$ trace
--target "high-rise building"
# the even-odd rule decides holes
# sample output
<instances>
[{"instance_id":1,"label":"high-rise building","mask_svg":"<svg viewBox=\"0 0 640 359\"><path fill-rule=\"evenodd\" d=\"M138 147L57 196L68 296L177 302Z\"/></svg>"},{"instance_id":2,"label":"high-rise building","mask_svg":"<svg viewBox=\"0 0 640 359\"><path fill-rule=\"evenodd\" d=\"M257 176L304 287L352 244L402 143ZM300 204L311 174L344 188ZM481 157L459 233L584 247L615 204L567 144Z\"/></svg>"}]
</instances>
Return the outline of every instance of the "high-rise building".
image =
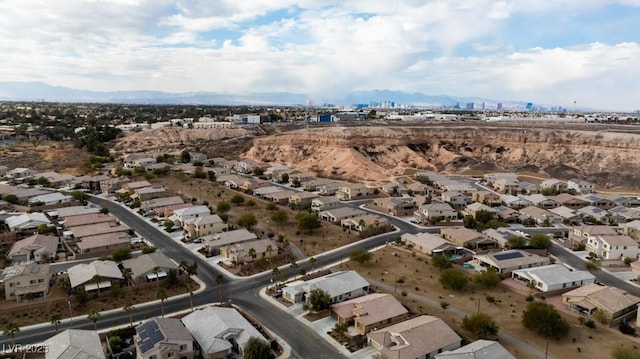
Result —
<instances>
[{"instance_id":1,"label":"high-rise building","mask_svg":"<svg viewBox=\"0 0 640 359\"><path fill-rule=\"evenodd\" d=\"M466 105L466 109L469 110L473 110L474 108L474 104L472 101L471 103L467 103Z\"/></svg>"},{"instance_id":2,"label":"high-rise building","mask_svg":"<svg viewBox=\"0 0 640 359\"><path fill-rule=\"evenodd\" d=\"M497 103L497 110L502 110L503 106L503 104L501 103Z\"/></svg>"}]
</instances>

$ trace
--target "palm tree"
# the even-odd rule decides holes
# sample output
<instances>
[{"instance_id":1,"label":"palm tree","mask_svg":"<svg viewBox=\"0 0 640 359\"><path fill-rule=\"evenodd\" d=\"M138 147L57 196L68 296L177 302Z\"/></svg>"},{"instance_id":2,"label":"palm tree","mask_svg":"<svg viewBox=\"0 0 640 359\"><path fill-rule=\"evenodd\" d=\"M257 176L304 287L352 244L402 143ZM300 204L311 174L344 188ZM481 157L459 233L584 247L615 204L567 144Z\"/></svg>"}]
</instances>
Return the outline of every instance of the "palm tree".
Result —
<instances>
[{"instance_id":1,"label":"palm tree","mask_svg":"<svg viewBox=\"0 0 640 359\"><path fill-rule=\"evenodd\" d=\"M157 284L157 288L159 289L159 275L160 269L158 267L154 267L152 270L152 272L155 276Z\"/></svg>"},{"instance_id":2,"label":"palm tree","mask_svg":"<svg viewBox=\"0 0 640 359\"><path fill-rule=\"evenodd\" d=\"M272 255L273 248L271 244L269 244L268 246L267 244L266 251L267 252L269 253L269 257L273 256Z\"/></svg>"},{"instance_id":3,"label":"palm tree","mask_svg":"<svg viewBox=\"0 0 640 359\"><path fill-rule=\"evenodd\" d=\"M133 319L132 321L133 312L135 309L135 308L131 302L127 302L123 308L123 310L129 314L130 322L130 326L133 327Z\"/></svg>"},{"instance_id":4,"label":"palm tree","mask_svg":"<svg viewBox=\"0 0 640 359\"><path fill-rule=\"evenodd\" d=\"M49 318L52 325L54 325L56 333L58 332L58 326L61 322L62 316L61 314L57 312L52 312L54 313L51 313Z\"/></svg>"},{"instance_id":5,"label":"palm tree","mask_svg":"<svg viewBox=\"0 0 640 359\"><path fill-rule=\"evenodd\" d=\"M296 261L295 262L295 258L290 264L290 268L292 268L294 270L298 268L298 265Z\"/></svg>"},{"instance_id":6,"label":"palm tree","mask_svg":"<svg viewBox=\"0 0 640 359\"><path fill-rule=\"evenodd\" d=\"M96 274L91 278L91 282L95 284L96 284L97 290L97 294L99 297L100 289L99 285L100 281L100 276Z\"/></svg>"},{"instance_id":7,"label":"palm tree","mask_svg":"<svg viewBox=\"0 0 640 359\"><path fill-rule=\"evenodd\" d=\"M256 254L256 250L254 248L250 248L248 251L248 255L253 259L255 259Z\"/></svg>"},{"instance_id":8,"label":"palm tree","mask_svg":"<svg viewBox=\"0 0 640 359\"><path fill-rule=\"evenodd\" d=\"M87 320L88 319L93 322L94 326L94 330L97 330L97 322L101 314L97 309L93 309L87 316Z\"/></svg>"},{"instance_id":9,"label":"palm tree","mask_svg":"<svg viewBox=\"0 0 640 359\"><path fill-rule=\"evenodd\" d=\"M6 335L11 338L12 344L15 348L15 334L19 332L20 332L20 328L16 323L12 322L7 322L4 326L2 330L4 335Z\"/></svg>"},{"instance_id":10,"label":"palm tree","mask_svg":"<svg viewBox=\"0 0 640 359\"><path fill-rule=\"evenodd\" d=\"M60 288L64 291L65 295L66 295L70 294L68 292L70 285L69 281L66 279L62 279L59 284Z\"/></svg>"},{"instance_id":11,"label":"palm tree","mask_svg":"<svg viewBox=\"0 0 640 359\"><path fill-rule=\"evenodd\" d=\"M216 277L216 283L220 288L220 302L222 302L223 298L223 289L221 285L224 283L224 277L220 274L219 273Z\"/></svg>"},{"instance_id":12,"label":"palm tree","mask_svg":"<svg viewBox=\"0 0 640 359\"><path fill-rule=\"evenodd\" d=\"M312 273L314 272L314 268L315 264L317 261L318 260L314 257L310 257L309 260L310 264L311 262L312 269Z\"/></svg>"},{"instance_id":13,"label":"palm tree","mask_svg":"<svg viewBox=\"0 0 640 359\"><path fill-rule=\"evenodd\" d=\"M125 267L122 271L123 276L125 279L127 283L127 287L129 287L132 281L133 273L131 268Z\"/></svg>"},{"instance_id":14,"label":"palm tree","mask_svg":"<svg viewBox=\"0 0 640 359\"><path fill-rule=\"evenodd\" d=\"M181 260L179 264L179 268L183 271L182 272L183 277L186 277L188 272L188 265L186 261L185 260Z\"/></svg>"},{"instance_id":15,"label":"palm tree","mask_svg":"<svg viewBox=\"0 0 640 359\"><path fill-rule=\"evenodd\" d=\"M189 294L190 296L190 302L191 312L193 312L193 294L194 288L189 282L186 286L186 290Z\"/></svg>"},{"instance_id":16,"label":"palm tree","mask_svg":"<svg viewBox=\"0 0 640 359\"><path fill-rule=\"evenodd\" d=\"M280 272L278 268L279 267L274 267L272 271L272 277L275 277L277 282L278 277L280 276Z\"/></svg>"},{"instance_id":17,"label":"palm tree","mask_svg":"<svg viewBox=\"0 0 640 359\"><path fill-rule=\"evenodd\" d=\"M158 298L161 302L161 316L164 317L164 302L168 297L168 296L165 289L163 288L159 288L157 294L157 300Z\"/></svg>"},{"instance_id":18,"label":"palm tree","mask_svg":"<svg viewBox=\"0 0 640 359\"><path fill-rule=\"evenodd\" d=\"M290 244L288 240L285 239L282 243L282 247L285 255L285 260L288 261L288 249Z\"/></svg>"}]
</instances>

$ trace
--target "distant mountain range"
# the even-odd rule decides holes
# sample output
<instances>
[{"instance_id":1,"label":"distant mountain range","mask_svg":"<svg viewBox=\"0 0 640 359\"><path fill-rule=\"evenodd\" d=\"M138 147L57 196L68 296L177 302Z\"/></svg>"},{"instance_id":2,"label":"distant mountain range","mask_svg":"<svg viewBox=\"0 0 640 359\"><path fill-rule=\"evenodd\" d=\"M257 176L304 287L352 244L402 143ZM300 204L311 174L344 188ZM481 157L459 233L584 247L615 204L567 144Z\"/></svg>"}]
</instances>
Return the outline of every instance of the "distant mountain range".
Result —
<instances>
[{"instance_id":1,"label":"distant mountain range","mask_svg":"<svg viewBox=\"0 0 640 359\"><path fill-rule=\"evenodd\" d=\"M470 97L458 97L446 95L428 95L420 93L407 93L399 91L385 90L378 90L354 92L341 98L326 100L317 100L308 95L284 92L268 93L226 94L211 92L174 93L155 91L116 91L110 92L81 90L70 88L50 85L40 82L0 82L0 101L36 101L59 102L112 103L144 104L223 105L254 105L258 106L273 105L297 105L304 106L311 100L315 106L330 103L340 106L345 105L393 102L397 105L431 106L435 107L459 105L464 108L466 103L474 102L477 110L484 102L487 109L495 109L498 102L502 102L505 109L525 108L526 103L518 101L501 101Z\"/></svg>"}]
</instances>

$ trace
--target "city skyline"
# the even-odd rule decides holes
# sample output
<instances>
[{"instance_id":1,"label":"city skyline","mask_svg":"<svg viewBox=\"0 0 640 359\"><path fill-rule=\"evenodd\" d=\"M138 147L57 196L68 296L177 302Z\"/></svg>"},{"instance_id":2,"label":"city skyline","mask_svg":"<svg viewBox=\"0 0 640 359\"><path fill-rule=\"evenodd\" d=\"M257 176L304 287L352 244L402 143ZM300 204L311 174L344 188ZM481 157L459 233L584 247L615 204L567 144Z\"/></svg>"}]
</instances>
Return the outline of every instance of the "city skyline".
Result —
<instances>
[{"instance_id":1,"label":"city skyline","mask_svg":"<svg viewBox=\"0 0 640 359\"><path fill-rule=\"evenodd\" d=\"M308 94L314 101L331 101L352 92L377 89L500 99L510 99L573 107L575 103L597 109L634 111L640 107L639 69L635 65L640 59L640 38L635 25L640 22L640 0L494 1L399 1L392 4L382 0L322 1L265 0L240 2L224 1L115 0L78 2L61 0L54 2L36 1L0 2L5 19L1 24L3 62L0 73L4 81L41 81L52 85L96 91L151 90L170 92L209 92L230 93L285 92Z\"/></svg>"}]
</instances>

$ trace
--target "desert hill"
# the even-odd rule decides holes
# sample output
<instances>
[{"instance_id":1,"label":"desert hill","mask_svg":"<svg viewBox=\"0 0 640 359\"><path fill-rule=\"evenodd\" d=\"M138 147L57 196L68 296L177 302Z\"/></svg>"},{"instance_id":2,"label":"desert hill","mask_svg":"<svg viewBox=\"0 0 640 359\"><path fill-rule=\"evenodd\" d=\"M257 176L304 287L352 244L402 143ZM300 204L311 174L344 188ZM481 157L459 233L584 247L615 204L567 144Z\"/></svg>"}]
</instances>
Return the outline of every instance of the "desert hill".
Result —
<instances>
[{"instance_id":1,"label":"desert hill","mask_svg":"<svg viewBox=\"0 0 640 359\"><path fill-rule=\"evenodd\" d=\"M304 171L313 172L320 176L340 179L379 182L403 173L406 168L428 169L449 173L458 173L469 170L486 171L520 171L535 172L565 179L578 177L592 181L602 186L634 188L640 187L640 129L630 126L605 127L601 125L522 123L489 123L359 124L337 124L321 126L268 125L206 130L167 128L136 133L117 141L113 148L116 153L141 151L160 153L196 147L210 156L223 156L227 158L245 158L282 164Z\"/></svg>"},{"instance_id":2,"label":"desert hill","mask_svg":"<svg viewBox=\"0 0 640 359\"><path fill-rule=\"evenodd\" d=\"M640 135L628 129L607 129L595 127L557 125L553 126L507 125L424 124L420 125L329 127L313 127L275 134L255 139L252 147L244 156L257 160L281 163L303 170L311 171L323 176L354 180L378 181L401 173L407 168L419 168L454 173L469 169L485 171L522 171L537 172L566 179L576 176L587 179L604 186L637 187L640 176Z\"/></svg>"}]
</instances>

